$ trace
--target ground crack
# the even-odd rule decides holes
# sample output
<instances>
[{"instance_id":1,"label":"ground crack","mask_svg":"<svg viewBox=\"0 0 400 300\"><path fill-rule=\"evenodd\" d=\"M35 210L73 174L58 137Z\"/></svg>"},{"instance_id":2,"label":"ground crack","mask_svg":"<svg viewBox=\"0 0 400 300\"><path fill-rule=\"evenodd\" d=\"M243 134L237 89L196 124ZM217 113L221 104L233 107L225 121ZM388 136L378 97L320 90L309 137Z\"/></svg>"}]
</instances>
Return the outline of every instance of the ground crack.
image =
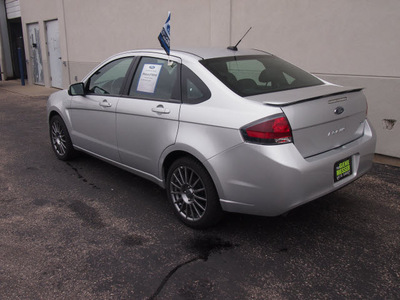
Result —
<instances>
[{"instance_id":1,"label":"ground crack","mask_svg":"<svg viewBox=\"0 0 400 300\"><path fill-rule=\"evenodd\" d=\"M84 182L88 184L94 188L95 189L100 189L100 188L96 186L96 185L92 183L88 183L88 180L80 174L79 170L72 165L68 162L67 161L67 165L75 172L78 177L78 179L80 179Z\"/></svg>"},{"instance_id":2,"label":"ground crack","mask_svg":"<svg viewBox=\"0 0 400 300\"><path fill-rule=\"evenodd\" d=\"M193 258L176 266L176 267L172 269L162 281L154 294L147 299L152 300L156 298L162 290L168 281L172 276L177 271L182 267L191 263L198 260L207 261L212 252L220 252L224 250L230 249L237 246L228 241L223 241L221 238L213 236L199 236L188 240L185 245L188 250L197 254L196 257Z\"/></svg>"},{"instance_id":3,"label":"ground crack","mask_svg":"<svg viewBox=\"0 0 400 300\"><path fill-rule=\"evenodd\" d=\"M164 279L163 279L158 288L153 295L148 298L150 300L156 299L156 298L162 290L168 281L177 270L186 265L198 260L205 260L203 261L207 260L200 256L193 258L188 261L182 263L178 265L170 271Z\"/></svg>"}]
</instances>

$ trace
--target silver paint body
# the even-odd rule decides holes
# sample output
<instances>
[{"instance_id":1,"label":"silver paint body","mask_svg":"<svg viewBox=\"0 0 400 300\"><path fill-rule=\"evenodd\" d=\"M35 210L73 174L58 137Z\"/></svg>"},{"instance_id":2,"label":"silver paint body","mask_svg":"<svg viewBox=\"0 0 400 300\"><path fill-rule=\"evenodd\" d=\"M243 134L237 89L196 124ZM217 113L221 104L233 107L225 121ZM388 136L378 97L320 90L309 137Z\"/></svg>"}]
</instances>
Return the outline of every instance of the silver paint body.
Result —
<instances>
[{"instance_id":1,"label":"silver paint body","mask_svg":"<svg viewBox=\"0 0 400 300\"><path fill-rule=\"evenodd\" d=\"M210 99L198 104L183 104L174 102L156 101L101 95L69 96L67 91L60 91L50 96L47 107L49 117L55 111L63 118L69 131L74 147L154 182L165 188L165 177L164 162L171 155L189 154L200 161L210 174L218 192L223 210L227 211L268 216L280 215L293 208L327 194L344 186L363 175L371 168L376 142L374 131L366 118L366 100L362 91L337 86L326 82L324 85L259 95L243 98L234 93L200 64L198 60L232 55L232 51L224 49L195 49L197 50L172 51L169 59L187 66L208 86L212 95ZM246 143L240 133L240 127L282 112L287 116L292 129L294 143L270 146ZM335 162L350 156L353 164L353 175L335 183L333 177ZM100 67L115 59L128 56L150 56L167 59L167 55L158 50L142 50L122 53L108 59L84 78L83 83ZM253 50L239 50L236 55L261 54ZM338 107L345 109L341 114L334 113ZM168 113L157 112L160 108Z\"/></svg>"}]
</instances>

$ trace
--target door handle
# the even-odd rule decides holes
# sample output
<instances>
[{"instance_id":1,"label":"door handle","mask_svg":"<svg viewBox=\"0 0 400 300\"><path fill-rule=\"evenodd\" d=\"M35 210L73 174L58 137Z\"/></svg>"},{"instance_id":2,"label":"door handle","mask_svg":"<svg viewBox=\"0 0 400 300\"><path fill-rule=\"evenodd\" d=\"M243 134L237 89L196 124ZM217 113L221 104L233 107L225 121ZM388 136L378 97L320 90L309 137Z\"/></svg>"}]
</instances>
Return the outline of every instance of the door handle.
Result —
<instances>
[{"instance_id":1,"label":"door handle","mask_svg":"<svg viewBox=\"0 0 400 300\"><path fill-rule=\"evenodd\" d=\"M169 114L170 112L170 110L166 108L165 109L163 105L159 105L155 108L152 108L152 112L154 112L158 114Z\"/></svg>"},{"instance_id":2,"label":"door handle","mask_svg":"<svg viewBox=\"0 0 400 300\"><path fill-rule=\"evenodd\" d=\"M110 107L113 105L106 100L105 98L103 101L99 103L100 106L105 107Z\"/></svg>"}]
</instances>

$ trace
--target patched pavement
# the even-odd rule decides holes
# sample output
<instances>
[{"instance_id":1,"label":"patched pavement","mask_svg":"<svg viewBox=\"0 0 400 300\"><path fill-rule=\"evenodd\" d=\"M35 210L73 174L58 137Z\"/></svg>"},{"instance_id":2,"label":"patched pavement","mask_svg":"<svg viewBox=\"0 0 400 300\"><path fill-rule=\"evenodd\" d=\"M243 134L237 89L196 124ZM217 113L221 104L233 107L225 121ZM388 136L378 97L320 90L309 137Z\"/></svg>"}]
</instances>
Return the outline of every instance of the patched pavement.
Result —
<instances>
[{"instance_id":1,"label":"patched pavement","mask_svg":"<svg viewBox=\"0 0 400 300\"><path fill-rule=\"evenodd\" d=\"M50 148L46 118L46 96L5 89L4 83L0 82L0 299L250 299L400 299L400 168L376 163L370 173L347 187L293 211L285 217L269 218L232 214L227 215L217 227L203 231L193 230L179 223L168 205L164 191L154 184L84 154L69 162L58 161Z\"/></svg>"}]
</instances>

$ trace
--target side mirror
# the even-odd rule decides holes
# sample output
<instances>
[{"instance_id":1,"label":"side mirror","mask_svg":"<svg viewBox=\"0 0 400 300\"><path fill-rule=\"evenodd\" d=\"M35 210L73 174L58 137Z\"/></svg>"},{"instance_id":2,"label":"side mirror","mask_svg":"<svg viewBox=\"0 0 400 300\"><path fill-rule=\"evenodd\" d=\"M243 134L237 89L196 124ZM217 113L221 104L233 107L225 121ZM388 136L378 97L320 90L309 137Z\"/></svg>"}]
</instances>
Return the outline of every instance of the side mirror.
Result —
<instances>
[{"instance_id":1,"label":"side mirror","mask_svg":"<svg viewBox=\"0 0 400 300\"><path fill-rule=\"evenodd\" d=\"M79 82L71 85L68 90L68 94L72 96L84 96L85 94L84 84L81 82Z\"/></svg>"}]
</instances>

